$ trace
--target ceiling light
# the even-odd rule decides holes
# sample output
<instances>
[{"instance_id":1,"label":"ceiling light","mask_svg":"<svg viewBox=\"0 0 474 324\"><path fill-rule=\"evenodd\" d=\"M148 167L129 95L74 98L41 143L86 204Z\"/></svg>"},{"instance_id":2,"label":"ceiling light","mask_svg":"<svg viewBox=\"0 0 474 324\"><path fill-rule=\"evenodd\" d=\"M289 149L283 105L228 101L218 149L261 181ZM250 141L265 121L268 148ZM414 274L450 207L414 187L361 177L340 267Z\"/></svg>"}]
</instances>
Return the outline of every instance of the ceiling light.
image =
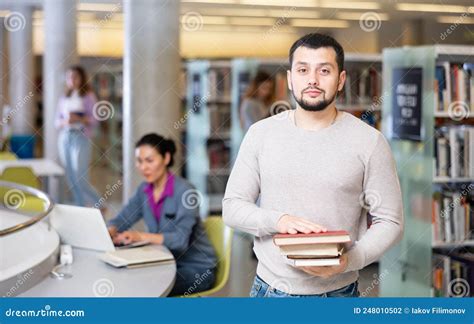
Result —
<instances>
[{"instance_id":1,"label":"ceiling light","mask_svg":"<svg viewBox=\"0 0 474 324\"><path fill-rule=\"evenodd\" d=\"M317 19L292 19L291 22L291 26L296 27L311 27L332 28L346 28L350 27L348 22L343 20Z\"/></svg>"}]
</instances>

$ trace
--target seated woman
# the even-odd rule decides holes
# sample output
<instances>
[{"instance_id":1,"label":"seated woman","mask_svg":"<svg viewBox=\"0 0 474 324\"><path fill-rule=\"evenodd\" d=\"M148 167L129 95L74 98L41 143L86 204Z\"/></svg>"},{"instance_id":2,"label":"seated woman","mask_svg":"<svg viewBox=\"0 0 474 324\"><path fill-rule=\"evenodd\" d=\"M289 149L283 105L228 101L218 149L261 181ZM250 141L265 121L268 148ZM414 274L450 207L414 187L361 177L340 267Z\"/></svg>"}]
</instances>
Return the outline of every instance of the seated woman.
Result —
<instances>
[{"instance_id":1,"label":"seated woman","mask_svg":"<svg viewBox=\"0 0 474 324\"><path fill-rule=\"evenodd\" d=\"M184 179L170 172L169 168L173 165L173 155L176 150L174 142L156 134L146 134L136 144L136 164L137 168L145 180L138 188L133 196L117 216L108 222L108 230L115 244L125 244L144 240L149 241L153 244L164 244L173 254L177 264L176 282L169 296L189 294L210 289L213 285L215 280L216 258L215 252L202 225L199 214L199 206L189 205L189 195L196 195L195 189ZM143 232L127 230L142 218L148 228L148 232Z\"/></svg>"}]
</instances>

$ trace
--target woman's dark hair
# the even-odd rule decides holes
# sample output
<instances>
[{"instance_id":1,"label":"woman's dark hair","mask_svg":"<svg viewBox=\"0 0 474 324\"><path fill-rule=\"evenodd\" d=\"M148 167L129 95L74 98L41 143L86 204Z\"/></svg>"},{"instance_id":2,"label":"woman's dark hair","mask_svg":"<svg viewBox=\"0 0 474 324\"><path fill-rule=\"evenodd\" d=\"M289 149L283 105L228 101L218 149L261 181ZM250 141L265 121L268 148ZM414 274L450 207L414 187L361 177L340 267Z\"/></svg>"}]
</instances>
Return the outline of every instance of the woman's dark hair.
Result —
<instances>
[{"instance_id":1,"label":"woman's dark hair","mask_svg":"<svg viewBox=\"0 0 474 324\"><path fill-rule=\"evenodd\" d=\"M91 88L88 82L87 74L85 70L82 66L76 65L72 65L66 70L76 72L79 76L81 80L81 82L80 86L78 90L81 97L86 95L90 90L91 92ZM69 97L72 93L73 89L66 89L66 97Z\"/></svg>"},{"instance_id":2,"label":"woman's dark hair","mask_svg":"<svg viewBox=\"0 0 474 324\"><path fill-rule=\"evenodd\" d=\"M174 155L176 151L176 146L173 140L164 138L164 137L155 133L149 133L140 138L135 145L135 149L144 145L148 145L156 149L158 153L164 157L166 153L170 153L170 160L167 166L168 168L173 166L174 162Z\"/></svg>"},{"instance_id":3,"label":"woman's dark hair","mask_svg":"<svg viewBox=\"0 0 474 324\"><path fill-rule=\"evenodd\" d=\"M312 49L318 49L324 47L333 48L336 54L336 60L338 67L340 73L344 70L344 51L342 46L332 37L328 35L317 33L311 33L302 37L295 42L291 47L289 52L289 56L290 70L291 68L293 59L293 55L297 48L302 47L306 47Z\"/></svg>"},{"instance_id":4,"label":"woman's dark hair","mask_svg":"<svg viewBox=\"0 0 474 324\"><path fill-rule=\"evenodd\" d=\"M245 93L244 98L255 98L257 95L259 86L265 82L269 81L273 83L273 88L270 94L264 100L265 105L269 105L273 103L275 94L275 79L268 73L262 70L259 70L254 77L251 82Z\"/></svg>"}]
</instances>

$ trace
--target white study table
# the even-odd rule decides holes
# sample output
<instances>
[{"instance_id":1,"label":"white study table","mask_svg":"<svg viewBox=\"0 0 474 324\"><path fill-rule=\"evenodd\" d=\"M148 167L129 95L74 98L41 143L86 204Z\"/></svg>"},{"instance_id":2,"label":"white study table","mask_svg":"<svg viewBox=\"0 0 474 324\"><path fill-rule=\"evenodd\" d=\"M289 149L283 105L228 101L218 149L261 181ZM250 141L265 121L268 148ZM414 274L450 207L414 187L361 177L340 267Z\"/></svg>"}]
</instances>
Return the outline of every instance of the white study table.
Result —
<instances>
[{"instance_id":1,"label":"white study table","mask_svg":"<svg viewBox=\"0 0 474 324\"><path fill-rule=\"evenodd\" d=\"M29 159L7 160L0 160L0 172L3 172L4 169L8 167L30 167L33 171L38 177L61 176L65 174L64 169L57 163L54 160L42 158L38 158L36 159Z\"/></svg>"},{"instance_id":2,"label":"white study table","mask_svg":"<svg viewBox=\"0 0 474 324\"><path fill-rule=\"evenodd\" d=\"M161 264L137 268L115 268L107 264L99 259L99 255L104 252L99 252L74 248L73 251L73 264L58 269L58 272L73 274L70 279L57 279L50 276L44 278L44 280L25 292L19 295L19 297L163 297L168 295L174 285L176 274L176 264L174 260L165 262ZM155 247L161 249L166 249L166 247L160 245Z\"/></svg>"}]
</instances>

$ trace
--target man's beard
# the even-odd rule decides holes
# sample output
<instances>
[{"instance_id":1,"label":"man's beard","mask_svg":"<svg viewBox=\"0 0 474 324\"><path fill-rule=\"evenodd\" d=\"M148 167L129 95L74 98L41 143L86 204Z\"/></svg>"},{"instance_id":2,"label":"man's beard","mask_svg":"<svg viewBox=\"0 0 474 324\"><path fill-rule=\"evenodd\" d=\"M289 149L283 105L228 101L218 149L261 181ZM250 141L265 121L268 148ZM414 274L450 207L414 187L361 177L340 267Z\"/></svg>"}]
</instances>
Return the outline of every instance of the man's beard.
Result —
<instances>
[{"instance_id":1,"label":"man's beard","mask_svg":"<svg viewBox=\"0 0 474 324\"><path fill-rule=\"evenodd\" d=\"M335 100L337 94L337 90L332 97L328 99L324 99L316 103L310 103L303 99L304 92L308 90L309 89L314 89L312 88L306 88L301 92L301 96L299 100L293 91L292 90L292 94L294 98L300 107L307 111L311 111L315 112L317 111L321 111L325 109ZM318 88L315 88L320 91L324 98L325 93L326 92Z\"/></svg>"}]
</instances>

